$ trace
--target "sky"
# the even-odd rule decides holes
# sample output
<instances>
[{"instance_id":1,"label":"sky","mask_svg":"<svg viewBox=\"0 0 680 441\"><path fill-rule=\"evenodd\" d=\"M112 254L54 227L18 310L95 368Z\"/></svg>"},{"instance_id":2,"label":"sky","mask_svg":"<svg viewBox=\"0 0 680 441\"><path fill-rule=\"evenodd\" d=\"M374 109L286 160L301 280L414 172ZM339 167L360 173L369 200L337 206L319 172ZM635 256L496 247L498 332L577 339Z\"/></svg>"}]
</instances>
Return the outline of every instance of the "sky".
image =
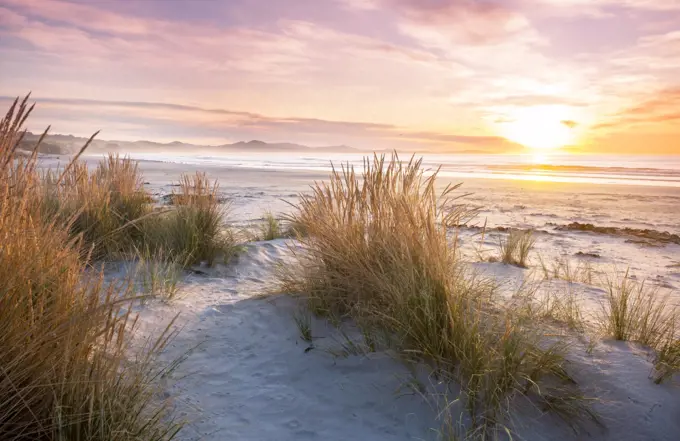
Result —
<instances>
[{"instance_id":1,"label":"sky","mask_svg":"<svg viewBox=\"0 0 680 441\"><path fill-rule=\"evenodd\" d=\"M31 91L37 106L27 128L38 131L51 124L51 132L86 136L101 129L100 139L178 141L215 145L253 139L274 142L294 142L314 146L343 144L363 148L502 153L559 148L567 153L680 154L680 0L79 0L0 0L0 103L5 109L13 98Z\"/></svg>"}]
</instances>

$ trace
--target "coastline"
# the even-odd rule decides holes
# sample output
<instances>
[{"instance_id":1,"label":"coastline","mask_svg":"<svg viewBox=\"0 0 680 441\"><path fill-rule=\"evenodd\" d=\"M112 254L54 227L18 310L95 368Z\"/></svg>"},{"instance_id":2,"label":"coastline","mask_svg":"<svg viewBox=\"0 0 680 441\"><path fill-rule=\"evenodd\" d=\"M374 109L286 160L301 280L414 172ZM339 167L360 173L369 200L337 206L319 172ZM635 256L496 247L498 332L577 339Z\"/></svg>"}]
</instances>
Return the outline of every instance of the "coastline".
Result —
<instances>
[{"instance_id":1,"label":"coastline","mask_svg":"<svg viewBox=\"0 0 680 441\"><path fill-rule=\"evenodd\" d=\"M277 291L276 271L291 262L298 245L294 239L250 240L231 262L210 267L198 266L183 275L177 297L170 302L152 301L134 308L139 315L138 342L156 335L169 325L179 332L161 355L161 361L183 360L163 385L178 415L189 422L178 440L219 440L227 436L243 439L365 439L386 440L439 439L437 405L424 396L437 396L440 386L426 371L412 373L389 352L347 351L347 339L361 339L361 332L350 324L339 331L324 319L310 318L314 344L301 340L294 318L299 305L295 298ZM671 295L671 305L680 305L680 245L670 242L636 242L624 235L559 228L572 222L673 229L679 226L672 212L664 214L678 199L671 189L660 187L607 186L480 179L465 182L460 192L473 193L461 201L481 210L473 227L461 227L454 235L467 270L494 282L507 303L529 288L534 294L578 299L587 327L593 327L607 292L601 287L606 278L628 271L631 276ZM680 400L674 380L657 386L648 378L654 367L647 347L606 338L588 341L569 336L568 360L575 372L574 379L586 395L598 398L593 405L607 429L594 425L577 429L559 424L553 415L531 416L531 403L518 404L514 433L526 440L577 439L585 433L598 440L639 439L673 440L680 428L676 415ZM327 179L325 172L240 168L139 161L146 187L159 204L174 188L181 175L203 172L220 183L218 197L230 200L229 227L257 230L268 210L278 216L288 213L300 194L308 191L313 182ZM498 246L513 229L534 229L536 244L525 268L498 262ZM115 265L107 271L107 277L126 278L132 267ZM421 393L403 387L416 379L422 386ZM458 180L443 178L437 184L442 187ZM99 158L84 158L90 165Z\"/></svg>"}]
</instances>

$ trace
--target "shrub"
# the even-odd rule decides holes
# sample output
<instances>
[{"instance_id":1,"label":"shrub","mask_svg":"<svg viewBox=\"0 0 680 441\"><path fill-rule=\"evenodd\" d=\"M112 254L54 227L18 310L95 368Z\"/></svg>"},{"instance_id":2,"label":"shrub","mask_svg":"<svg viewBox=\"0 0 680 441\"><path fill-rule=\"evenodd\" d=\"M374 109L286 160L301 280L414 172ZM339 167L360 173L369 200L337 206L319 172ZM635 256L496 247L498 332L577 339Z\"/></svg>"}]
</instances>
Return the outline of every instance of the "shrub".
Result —
<instances>
[{"instance_id":1,"label":"shrub","mask_svg":"<svg viewBox=\"0 0 680 441\"><path fill-rule=\"evenodd\" d=\"M560 345L545 342L541 333L533 330L524 316L511 310L504 312L492 303L496 287L488 281L468 274L457 258L455 243L447 238L448 229L470 213L453 195L458 186L447 186L439 196L435 189L436 173L427 177L421 167L421 160L412 159L403 164L395 154L388 162L384 156L364 160L364 172L358 175L352 167L333 169L329 183L316 183L311 194L302 194L293 221L306 229L310 235L299 237L303 252L292 247L300 266L284 269L281 275L285 290L306 294L311 309L317 313L350 317L364 330L386 331L391 337L384 343L398 350L406 359L428 361L440 376L461 384L466 392L466 401L473 427L489 436L502 421L512 397L530 392L541 393L535 385L546 375L565 379Z\"/></svg>"},{"instance_id":2,"label":"shrub","mask_svg":"<svg viewBox=\"0 0 680 441\"><path fill-rule=\"evenodd\" d=\"M0 439L17 441L40 440L80 440L97 441L170 440L181 427L174 423L165 403L157 399L158 384L155 380L168 372L155 366L154 357L165 345L171 336L168 330L131 358L127 357L135 322L125 296L127 289L125 285L104 285L101 273L85 270L89 265L82 255L79 239L70 237L69 230L75 219L43 218L43 194L36 168L36 146L31 157L21 159L15 155L17 143L22 139L20 128L30 112L26 105L28 97L20 103L16 101L0 124Z\"/></svg>"}]
</instances>

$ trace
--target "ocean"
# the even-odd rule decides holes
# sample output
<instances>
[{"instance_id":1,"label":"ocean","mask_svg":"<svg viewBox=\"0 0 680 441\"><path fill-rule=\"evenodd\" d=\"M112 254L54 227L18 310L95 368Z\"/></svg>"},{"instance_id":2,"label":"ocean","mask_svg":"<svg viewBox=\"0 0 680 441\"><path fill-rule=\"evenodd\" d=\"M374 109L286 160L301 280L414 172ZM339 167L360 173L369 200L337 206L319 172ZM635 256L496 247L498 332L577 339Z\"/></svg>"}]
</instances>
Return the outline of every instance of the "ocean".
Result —
<instances>
[{"instance_id":1,"label":"ocean","mask_svg":"<svg viewBox=\"0 0 680 441\"><path fill-rule=\"evenodd\" d=\"M422 154L423 163L426 168L433 170L440 168L439 176L453 178L497 179L575 183L612 184L634 186L680 187L680 156L596 155L578 155L537 153L516 155L451 154ZM134 159L182 164L259 169L329 171L332 165L349 164L361 169L365 154L330 154L316 155L312 152L297 153L296 152L251 154L239 153L226 155L142 153L130 153ZM408 160L410 155L400 155L402 160Z\"/></svg>"}]
</instances>

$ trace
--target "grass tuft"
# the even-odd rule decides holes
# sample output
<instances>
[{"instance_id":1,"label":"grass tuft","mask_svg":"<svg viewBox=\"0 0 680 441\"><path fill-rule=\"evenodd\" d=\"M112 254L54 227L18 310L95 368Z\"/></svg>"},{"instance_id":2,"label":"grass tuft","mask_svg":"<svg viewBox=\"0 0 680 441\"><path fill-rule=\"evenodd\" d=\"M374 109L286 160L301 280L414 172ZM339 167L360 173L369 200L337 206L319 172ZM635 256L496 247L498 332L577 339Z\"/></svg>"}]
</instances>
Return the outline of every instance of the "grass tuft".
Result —
<instances>
[{"instance_id":1,"label":"grass tuft","mask_svg":"<svg viewBox=\"0 0 680 441\"><path fill-rule=\"evenodd\" d=\"M283 230L282 230L280 221L270 211L266 211L263 218L264 222L260 227L261 235L261 240L268 241L278 239L284 237Z\"/></svg>"},{"instance_id":2,"label":"grass tuft","mask_svg":"<svg viewBox=\"0 0 680 441\"><path fill-rule=\"evenodd\" d=\"M305 226L299 222L292 219L286 218L288 225L286 231L285 236L294 238L307 236L309 234Z\"/></svg>"},{"instance_id":3,"label":"grass tuft","mask_svg":"<svg viewBox=\"0 0 680 441\"><path fill-rule=\"evenodd\" d=\"M667 380L680 371L680 338L670 338L665 341L657 348L658 352L655 361L655 372L653 376L655 383L659 384Z\"/></svg>"},{"instance_id":4,"label":"grass tuft","mask_svg":"<svg viewBox=\"0 0 680 441\"><path fill-rule=\"evenodd\" d=\"M435 185L436 173L426 175L420 160L400 161L395 153L388 161L383 155L365 159L362 173L357 173L352 166L333 168L329 182L315 184L311 193L300 195L300 202L291 219L309 233L305 236L297 236L304 252L296 246L291 248L300 265L286 269L281 275L285 291L303 293L309 300L310 310L332 317L348 317L372 335L387 335L379 342L398 351L405 360L427 362L438 376L460 384L465 392L467 408L473 429L489 435L506 421L514 397L542 393L539 385L546 377L569 383L563 368L563 346L558 342L549 342L521 311L503 310L495 301L496 286L489 281L469 273L457 258L456 239L448 240L449 229L471 215L455 194L459 186L448 186L439 194ZM528 233L521 237L521 263L534 241ZM369 339L366 347L375 349L375 339Z\"/></svg>"},{"instance_id":5,"label":"grass tuft","mask_svg":"<svg viewBox=\"0 0 680 441\"><path fill-rule=\"evenodd\" d=\"M134 275L141 292L147 296L163 299L165 301L170 301L175 298L179 290L179 284L183 274L183 269L186 265L180 256L164 252L162 248L152 251L148 246L143 251L138 249L133 259L137 262L134 269Z\"/></svg>"},{"instance_id":6,"label":"grass tuft","mask_svg":"<svg viewBox=\"0 0 680 441\"><path fill-rule=\"evenodd\" d=\"M511 230L506 239L500 238L499 239L500 260L506 264L510 264L525 268L527 267L527 260L529 255L535 244L535 240L532 230Z\"/></svg>"},{"instance_id":7,"label":"grass tuft","mask_svg":"<svg viewBox=\"0 0 680 441\"><path fill-rule=\"evenodd\" d=\"M634 341L652 347L657 347L674 332L674 319L677 315L677 309L670 304L668 295L662 295L659 289L634 280L627 273L616 280L608 279L606 287L607 297L601 308L600 320L604 333L617 340L628 341Z\"/></svg>"},{"instance_id":8,"label":"grass tuft","mask_svg":"<svg viewBox=\"0 0 680 441\"><path fill-rule=\"evenodd\" d=\"M100 201L107 201L108 207L115 211L116 225L125 225L125 220L118 219L140 206L136 202L127 205L126 189L106 187L112 178L104 173L108 171L119 176L123 171L111 168L111 163L94 179L75 162L60 177L55 174L50 182L59 194L58 202L46 202L45 184L36 170L38 143L29 157L17 157L16 150L23 137L21 127L30 113L27 96L23 101L16 100L0 124L0 439L13 441L46 440L131 441L135 440L164 441L172 439L182 426L175 423L168 404L158 398L160 390L159 378L170 373L168 368L159 367L154 359L173 336L169 326L161 336L131 353L131 337L137 322L130 309L132 299L127 298L128 288L125 284L105 284L101 273L94 270L82 253L83 241L99 255L119 248L112 243L103 243L90 234L95 229L109 233L116 229L98 225L91 218L113 221L114 215L106 217L100 212ZM75 196L67 196L61 180L74 185ZM82 201L82 207L66 206L61 212L62 202ZM57 216L47 216L46 207L58 208ZM86 183L68 181L79 175ZM84 189L105 194L83 193Z\"/></svg>"},{"instance_id":9,"label":"grass tuft","mask_svg":"<svg viewBox=\"0 0 680 441\"><path fill-rule=\"evenodd\" d=\"M554 279L560 279L572 283L577 282L592 285L595 279L594 277L595 271L591 262L587 261L579 261L575 264L567 257L557 258L548 265L539 255L539 260L542 272L545 280Z\"/></svg>"},{"instance_id":10,"label":"grass tuft","mask_svg":"<svg viewBox=\"0 0 680 441\"><path fill-rule=\"evenodd\" d=\"M146 223L143 228L146 240L152 247L152 251L162 250L176 262L183 262L187 266L204 263L212 266L220 255L226 261L233 253L236 243L234 236L224 225L229 206L220 200L218 193L219 187L217 181L211 182L203 172L192 175L182 175L179 184L179 190L172 194L173 208Z\"/></svg>"},{"instance_id":11,"label":"grass tuft","mask_svg":"<svg viewBox=\"0 0 680 441\"><path fill-rule=\"evenodd\" d=\"M311 318L307 310L300 310L294 314L294 319L297 327L300 333L302 340L306 342L311 343L313 339L312 335L311 324Z\"/></svg>"},{"instance_id":12,"label":"grass tuft","mask_svg":"<svg viewBox=\"0 0 680 441\"><path fill-rule=\"evenodd\" d=\"M74 162L61 173L48 170L42 178L45 214L59 217L61 222L69 222L71 236L82 236L84 246L92 250L92 258L97 259L111 259L120 258L136 246L142 238L137 222L152 212L152 199L143 187L143 179L136 163L129 158L122 158L117 155L109 155L106 159L100 162L94 170L90 171L84 162Z\"/></svg>"},{"instance_id":13,"label":"grass tuft","mask_svg":"<svg viewBox=\"0 0 680 441\"><path fill-rule=\"evenodd\" d=\"M680 316L680 311L677 306L671 304L669 294L663 294L658 287L651 287L643 282L639 282L630 278L627 271L623 276L613 280L608 280L606 285L607 295L606 301L602 305L599 321L604 333L618 340L636 342L649 347L656 351L654 382L659 383L671 377L680 370L680 337L677 326Z\"/></svg>"}]
</instances>

